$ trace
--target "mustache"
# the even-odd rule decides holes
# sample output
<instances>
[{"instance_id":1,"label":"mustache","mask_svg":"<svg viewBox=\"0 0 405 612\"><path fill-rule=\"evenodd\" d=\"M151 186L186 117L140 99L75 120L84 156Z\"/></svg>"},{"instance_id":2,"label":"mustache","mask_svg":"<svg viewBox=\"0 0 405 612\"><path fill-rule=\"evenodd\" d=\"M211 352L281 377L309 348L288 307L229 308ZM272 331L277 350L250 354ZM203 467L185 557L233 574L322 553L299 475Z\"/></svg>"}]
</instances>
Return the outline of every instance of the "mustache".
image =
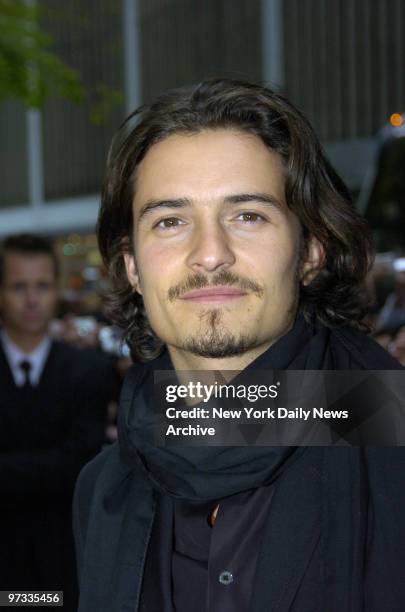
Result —
<instances>
[{"instance_id":1,"label":"mustache","mask_svg":"<svg viewBox=\"0 0 405 612\"><path fill-rule=\"evenodd\" d=\"M234 286L246 292L252 292L256 294L260 297L263 295L264 291L262 286L256 282L246 278L237 275L227 270L223 270L216 274L211 279L202 274L197 274L189 277L184 281L172 287L168 291L168 297L169 301L173 301L179 298L188 291L209 287L229 285L230 286Z\"/></svg>"}]
</instances>

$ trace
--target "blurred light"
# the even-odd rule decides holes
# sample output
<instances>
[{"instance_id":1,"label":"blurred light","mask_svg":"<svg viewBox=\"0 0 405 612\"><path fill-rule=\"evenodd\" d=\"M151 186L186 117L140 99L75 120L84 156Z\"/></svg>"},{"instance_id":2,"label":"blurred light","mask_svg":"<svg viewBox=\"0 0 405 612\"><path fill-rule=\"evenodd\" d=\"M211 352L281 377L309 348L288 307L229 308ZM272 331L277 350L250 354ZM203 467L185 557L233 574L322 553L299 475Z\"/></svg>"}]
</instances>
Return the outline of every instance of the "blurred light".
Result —
<instances>
[{"instance_id":1,"label":"blurred light","mask_svg":"<svg viewBox=\"0 0 405 612\"><path fill-rule=\"evenodd\" d=\"M396 259L393 263L394 270L397 272L401 272L405 271L405 256L404 258L400 258Z\"/></svg>"},{"instance_id":2,"label":"blurred light","mask_svg":"<svg viewBox=\"0 0 405 612\"><path fill-rule=\"evenodd\" d=\"M76 248L74 244L70 243L66 243L63 247L63 251L64 255L69 256L73 255L76 251Z\"/></svg>"},{"instance_id":3,"label":"blurred light","mask_svg":"<svg viewBox=\"0 0 405 612\"><path fill-rule=\"evenodd\" d=\"M401 114L397 113L393 113L390 117L390 122L392 126L397 127L401 126L404 122L404 119Z\"/></svg>"},{"instance_id":4,"label":"blurred light","mask_svg":"<svg viewBox=\"0 0 405 612\"><path fill-rule=\"evenodd\" d=\"M83 287L83 279L78 275L73 275L69 278L68 283L70 288L76 291L80 291Z\"/></svg>"},{"instance_id":5,"label":"blurred light","mask_svg":"<svg viewBox=\"0 0 405 612\"><path fill-rule=\"evenodd\" d=\"M87 258L88 263L93 266L98 266L102 264L101 256L98 250L93 250L88 253Z\"/></svg>"},{"instance_id":6,"label":"blurred light","mask_svg":"<svg viewBox=\"0 0 405 612\"><path fill-rule=\"evenodd\" d=\"M98 280L100 275L98 269L94 267L87 267L83 269L82 274L83 278L87 281L96 281Z\"/></svg>"}]
</instances>

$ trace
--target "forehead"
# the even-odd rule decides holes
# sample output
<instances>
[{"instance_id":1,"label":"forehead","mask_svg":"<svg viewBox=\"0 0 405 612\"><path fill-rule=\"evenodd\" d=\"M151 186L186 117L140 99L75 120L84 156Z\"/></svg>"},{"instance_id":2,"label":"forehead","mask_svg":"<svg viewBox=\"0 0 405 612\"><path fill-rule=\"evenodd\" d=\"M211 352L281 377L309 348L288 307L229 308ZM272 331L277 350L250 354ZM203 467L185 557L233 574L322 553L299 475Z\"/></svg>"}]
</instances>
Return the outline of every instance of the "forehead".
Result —
<instances>
[{"instance_id":1,"label":"forehead","mask_svg":"<svg viewBox=\"0 0 405 612\"><path fill-rule=\"evenodd\" d=\"M46 254L29 254L14 252L9 252L4 254L4 278L7 280L18 279L16 278L31 280L40 276L43 277L53 277L55 274L54 265L52 257Z\"/></svg>"},{"instance_id":2,"label":"forehead","mask_svg":"<svg viewBox=\"0 0 405 612\"><path fill-rule=\"evenodd\" d=\"M187 197L191 199L220 198L230 193L254 191L269 192L280 200L284 200L285 171L280 155L268 149L258 137L247 132L231 129L203 130L196 134L174 134L151 147L137 168L134 204L135 210L148 198Z\"/></svg>"}]
</instances>

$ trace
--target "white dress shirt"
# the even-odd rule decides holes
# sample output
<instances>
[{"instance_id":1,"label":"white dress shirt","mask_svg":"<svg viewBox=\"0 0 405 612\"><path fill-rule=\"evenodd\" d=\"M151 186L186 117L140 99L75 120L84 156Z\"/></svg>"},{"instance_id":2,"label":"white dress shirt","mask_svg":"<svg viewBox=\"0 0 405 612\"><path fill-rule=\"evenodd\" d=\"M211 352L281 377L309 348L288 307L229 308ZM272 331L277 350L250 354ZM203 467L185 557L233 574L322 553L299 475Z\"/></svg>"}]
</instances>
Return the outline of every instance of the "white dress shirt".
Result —
<instances>
[{"instance_id":1,"label":"white dress shirt","mask_svg":"<svg viewBox=\"0 0 405 612\"><path fill-rule=\"evenodd\" d=\"M16 385L23 386L26 381L26 375L20 365L23 360L30 363L29 377L31 385L38 385L44 366L48 356L52 341L50 337L46 335L37 347L31 353L25 353L10 339L5 330L0 330L0 336L5 354L7 359Z\"/></svg>"}]
</instances>

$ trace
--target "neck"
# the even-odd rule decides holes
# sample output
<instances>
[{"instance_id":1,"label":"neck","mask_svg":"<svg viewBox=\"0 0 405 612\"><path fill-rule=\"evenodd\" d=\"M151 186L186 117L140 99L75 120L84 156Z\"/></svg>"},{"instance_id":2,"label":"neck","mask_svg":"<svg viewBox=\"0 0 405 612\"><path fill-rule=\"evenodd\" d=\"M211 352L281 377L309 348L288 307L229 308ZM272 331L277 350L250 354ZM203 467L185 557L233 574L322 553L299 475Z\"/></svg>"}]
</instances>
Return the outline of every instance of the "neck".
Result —
<instances>
[{"instance_id":1,"label":"neck","mask_svg":"<svg viewBox=\"0 0 405 612\"><path fill-rule=\"evenodd\" d=\"M42 331L38 333L27 334L26 332L19 332L16 330L5 327L4 329L7 335L12 342L20 349L24 352L28 354L35 350L46 336L46 331Z\"/></svg>"}]
</instances>

